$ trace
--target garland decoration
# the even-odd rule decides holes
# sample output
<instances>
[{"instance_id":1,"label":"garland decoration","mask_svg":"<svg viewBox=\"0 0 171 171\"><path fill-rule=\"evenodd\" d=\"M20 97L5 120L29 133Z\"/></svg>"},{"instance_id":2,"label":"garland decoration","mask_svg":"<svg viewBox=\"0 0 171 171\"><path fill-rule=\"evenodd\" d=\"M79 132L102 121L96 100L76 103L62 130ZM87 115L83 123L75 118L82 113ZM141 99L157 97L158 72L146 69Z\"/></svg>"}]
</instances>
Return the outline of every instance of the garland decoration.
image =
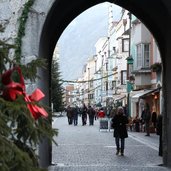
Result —
<instances>
[{"instance_id":1,"label":"garland decoration","mask_svg":"<svg viewBox=\"0 0 171 171\"><path fill-rule=\"evenodd\" d=\"M105 78L107 78L111 76L116 74L117 73L112 73L114 74L107 75L103 77L95 79L87 80L83 81L79 81L65 80L62 79L59 81L63 82L76 83L83 83L96 81L101 80Z\"/></svg>"},{"instance_id":2,"label":"garland decoration","mask_svg":"<svg viewBox=\"0 0 171 171\"><path fill-rule=\"evenodd\" d=\"M21 15L19 19L19 25L17 37L15 40L16 49L15 50L16 62L20 63L21 55L21 51L22 39L25 34L25 27L28 16L29 11L32 5L34 4L35 0L28 0L28 2L24 4L24 8Z\"/></svg>"}]
</instances>

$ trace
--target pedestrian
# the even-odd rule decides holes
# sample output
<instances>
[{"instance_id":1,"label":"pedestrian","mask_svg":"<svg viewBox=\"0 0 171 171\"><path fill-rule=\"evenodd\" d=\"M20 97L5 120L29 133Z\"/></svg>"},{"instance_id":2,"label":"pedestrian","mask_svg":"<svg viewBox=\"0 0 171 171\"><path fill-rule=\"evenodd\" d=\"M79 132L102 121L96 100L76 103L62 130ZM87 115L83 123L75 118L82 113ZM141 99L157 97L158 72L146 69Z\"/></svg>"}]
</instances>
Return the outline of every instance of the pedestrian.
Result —
<instances>
[{"instance_id":1,"label":"pedestrian","mask_svg":"<svg viewBox=\"0 0 171 171\"><path fill-rule=\"evenodd\" d=\"M156 132L158 136L159 134L159 156L162 156L163 154L163 150L162 145L163 147L162 138L162 121L163 123L162 119L163 121L162 117L163 118L161 114L160 114L157 119L157 123L156 128L157 132Z\"/></svg>"},{"instance_id":2,"label":"pedestrian","mask_svg":"<svg viewBox=\"0 0 171 171\"><path fill-rule=\"evenodd\" d=\"M127 116L124 114L124 110L123 107L119 106L117 110L117 114L112 118L112 126L114 130L113 136L115 137L116 148L117 152L116 150L116 155L121 154L121 156L124 156L125 140L128 136L127 128L128 120Z\"/></svg>"},{"instance_id":3,"label":"pedestrian","mask_svg":"<svg viewBox=\"0 0 171 171\"><path fill-rule=\"evenodd\" d=\"M156 130L157 117L157 114L154 110L152 113L152 116L151 120L153 124L153 126Z\"/></svg>"},{"instance_id":4,"label":"pedestrian","mask_svg":"<svg viewBox=\"0 0 171 171\"><path fill-rule=\"evenodd\" d=\"M73 121L73 113L72 109L70 105L69 104L66 110L68 120L68 124L71 125Z\"/></svg>"},{"instance_id":5,"label":"pedestrian","mask_svg":"<svg viewBox=\"0 0 171 171\"><path fill-rule=\"evenodd\" d=\"M79 110L77 106L75 104L75 107L73 107L73 118L74 126L77 126L78 122L78 116Z\"/></svg>"},{"instance_id":6,"label":"pedestrian","mask_svg":"<svg viewBox=\"0 0 171 171\"><path fill-rule=\"evenodd\" d=\"M98 118L98 108L95 108L95 120L99 119Z\"/></svg>"},{"instance_id":7,"label":"pedestrian","mask_svg":"<svg viewBox=\"0 0 171 171\"><path fill-rule=\"evenodd\" d=\"M98 113L98 118L104 118L105 117L105 113L103 108L100 108L100 111Z\"/></svg>"},{"instance_id":8,"label":"pedestrian","mask_svg":"<svg viewBox=\"0 0 171 171\"><path fill-rule=\"evenodd\" d=\"M142 117L144 121L145 125L145 127L146 135L144 136L150 136L150 122L151 116L150 107L148 103L146 103L144 107L144 110L142 112Z\"/></svg>"},{"instance_id":9,"label":"pedestrian","mask_svg":"<svg viewBox=\"0 0 171 171\"><path fill-rule=\"evenodd\" d=\"M133 120L131 116L129 116L128 121L128 126L130 131L132 132L133 128Z\"/></svg>"},{"instance_id":10,"label":"pedestrian","mask_svg":"<svg viewBox=\"0 0 171 171\"><path fill-rule=\"evenodd\" d=\"M138 115L138 113L134 119L133 118L134 129L136 132L140 132L140 119Z\"/></svg>"},{"instance_id":11,"label":"pedestrian","mask_svg":"<svg viewBox=\"0 0 171 171\"><path fill-rule=\"evenodd\" d=\"M87 113L88 113L89 119L89 125L94 125L95 109L94 111L93 107L89 106Z\"/></svg>"},{"instance_id":12,"label":"pedestrian","mask_svg":"<svg viewBox=\"0 0 171 171\"><path fill-rule=\"evenodd\" d=\"M83 103L82 110L82 126L86 125L87 121L87 108L85 104L86 103Z\"/></svg>"}]
</instances>

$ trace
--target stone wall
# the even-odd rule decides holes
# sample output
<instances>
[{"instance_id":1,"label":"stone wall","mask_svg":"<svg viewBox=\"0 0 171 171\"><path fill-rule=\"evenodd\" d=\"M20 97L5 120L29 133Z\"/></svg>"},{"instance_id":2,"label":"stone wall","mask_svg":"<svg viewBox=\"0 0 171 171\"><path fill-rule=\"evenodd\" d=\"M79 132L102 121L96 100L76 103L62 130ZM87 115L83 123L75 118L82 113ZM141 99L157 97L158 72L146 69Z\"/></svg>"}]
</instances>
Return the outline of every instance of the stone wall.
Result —
<instances>
[{"instance_id":1,"label":"stone wall","mask_svg":"<svg viewBox=\"0 0 171 171\"><path fill-rule=\"evenodd\" d=\"M35 0L35 1L28 14L28 18L25 27L25 35L22 39L21 54L23 63L27 63L31 61L33 59L38 57L39 53L39 48L40 38L45 20L50 9L53 4L54 0L48 0L44 1L40 0ZM0 3L0 22L5 28L4 32L0 34L0 39L3 40L7 40L9 44L10 43L14 44L15 43L15 39L17 36L19 24L19 19L21 15L24 8L25 3L29 1L27 0L1 0ZM26 85L28 93L31 93L36 86L30 82L26 81ZM9 52L11 59L14 55L14 51Z\"/></svg>"},{"instance_id":2,"label":"stone wall","mask_svg":"<svg viewBox=\"0 0 171 171\"><path fill-rule=\"evenodd\" d=\"M22 56L26 57L31 56L37 56L38 54L40 36L42 31L43 25L49 11L54 1L55 0L49 0L43 1L39 0L35 0L34 4L31 8L29 13L25 29L25 36L23 37L22 48ZM22 13L22 11L27 0L1 0L0 3L0 22L4 27L5 25L5 31L4 33L0 33L0 39L7 40L10 42L14 42L14 40L17 36L18 28L19 24L18 20Z\"/></svg>"}]
</instances>

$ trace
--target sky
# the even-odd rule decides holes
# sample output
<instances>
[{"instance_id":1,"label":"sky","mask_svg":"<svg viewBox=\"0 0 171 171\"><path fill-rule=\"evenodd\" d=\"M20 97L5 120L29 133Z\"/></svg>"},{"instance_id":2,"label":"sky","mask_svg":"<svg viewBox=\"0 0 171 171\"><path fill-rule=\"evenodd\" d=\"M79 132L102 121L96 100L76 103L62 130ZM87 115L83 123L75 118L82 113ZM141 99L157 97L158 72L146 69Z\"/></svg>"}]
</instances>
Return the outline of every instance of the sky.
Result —
<instances>
[{"instance_id":1,"label":"sky","mask_svg":"<svg viewBox=\"0 0 171 171\"><path fill-rule=\"evenodd\" d=\"M110 3L106 2L92 7L82 13L71 22L64 31L60 37L58 41L59 53L59 61L61 76L62 79L67 80L75 80L81 77L82 73L83 67L86 63L88 58L91 56L95 55L95 44L100 37L107 36L108 26L108 8ZM120 7L113 4L113 16L115 21L119 20L121 15L121 9Z\"/></svg>"}]
</instances>

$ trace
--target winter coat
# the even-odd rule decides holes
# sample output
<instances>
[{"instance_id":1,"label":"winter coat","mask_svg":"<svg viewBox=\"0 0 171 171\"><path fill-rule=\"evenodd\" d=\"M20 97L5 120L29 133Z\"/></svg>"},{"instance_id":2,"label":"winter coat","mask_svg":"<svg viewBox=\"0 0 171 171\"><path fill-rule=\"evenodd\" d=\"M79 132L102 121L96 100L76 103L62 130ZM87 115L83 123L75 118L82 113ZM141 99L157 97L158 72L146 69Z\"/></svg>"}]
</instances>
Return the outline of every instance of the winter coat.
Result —
<instances>
[{"instance_id":1,"label":"winter coat","mask_svg":"<svg viewBox=\"0 0 171 171\"><path fill-rule=\"evenodd\" d=\"M113 136L116 137L122 138L126 138L128 137L127 128L126 124L128 124L128 118L124 115L117 115L119 114L115 115L112 119L112 127L114 128L114 132Z\"/></svg>"},{"instance_id":2,"label":"winter coat","mask_svg":"<svg viewBox=\"0 0 171 171\"><path fill-rule=\"evenodd\" d=\"M150 111L146 109L147 110L143 110L142 113L142 118L145 122L149 122L151 118L151 112Z\"/></svg>"},{"instance_id":3,"label":"winter coat","mask_svg":"<svg viewBox=\"0 0 171 171\"><path fill-rule=\"evenodd\" d=\"M160 115L158 116L157 125L157 135L163 136L162 135L162 115Z\"/></svg>"},{"instance_id":4,"label":"winter coat","mask_svg":"<svg viewBox=\"0 0 171 171\"><path fill-rule=\"evenodd\" d=\"M91 107L89 107L87 112L90 117L94 117L95 113L95 110Z\"/></svg>"},{"instance_id":5,"label":"winter coat","mask_svg":"<svg viewBox=\"0 0 171 171\"><path fill-rule=\"evenodd\" d=\"M73 114L72 109L73 108L69 107L66 109L67 115L67 117L71 118L72 116L73 118Z\"/></svg>"},{"instance_id":6,"label":"winter coat","mask_svg":"<svg viewBox=\"0 0 171 171\"><path fill-rule=\"evenodd\" d=\"M81 110L82 112L82 117L87 117L87 110L88 110L86 106L83 106Z\"/></svg>"},{"instance_id":7,"label":"winter coat","mask_svg":"<svg viewBox=\"0 0 171 171\"><path fill-rule=\"evenodd\" d=\"M98 117L100 118L104 118L105 116L105 114L103 110L100 110L98 113Z\"/></svg>"}]
</instances>

